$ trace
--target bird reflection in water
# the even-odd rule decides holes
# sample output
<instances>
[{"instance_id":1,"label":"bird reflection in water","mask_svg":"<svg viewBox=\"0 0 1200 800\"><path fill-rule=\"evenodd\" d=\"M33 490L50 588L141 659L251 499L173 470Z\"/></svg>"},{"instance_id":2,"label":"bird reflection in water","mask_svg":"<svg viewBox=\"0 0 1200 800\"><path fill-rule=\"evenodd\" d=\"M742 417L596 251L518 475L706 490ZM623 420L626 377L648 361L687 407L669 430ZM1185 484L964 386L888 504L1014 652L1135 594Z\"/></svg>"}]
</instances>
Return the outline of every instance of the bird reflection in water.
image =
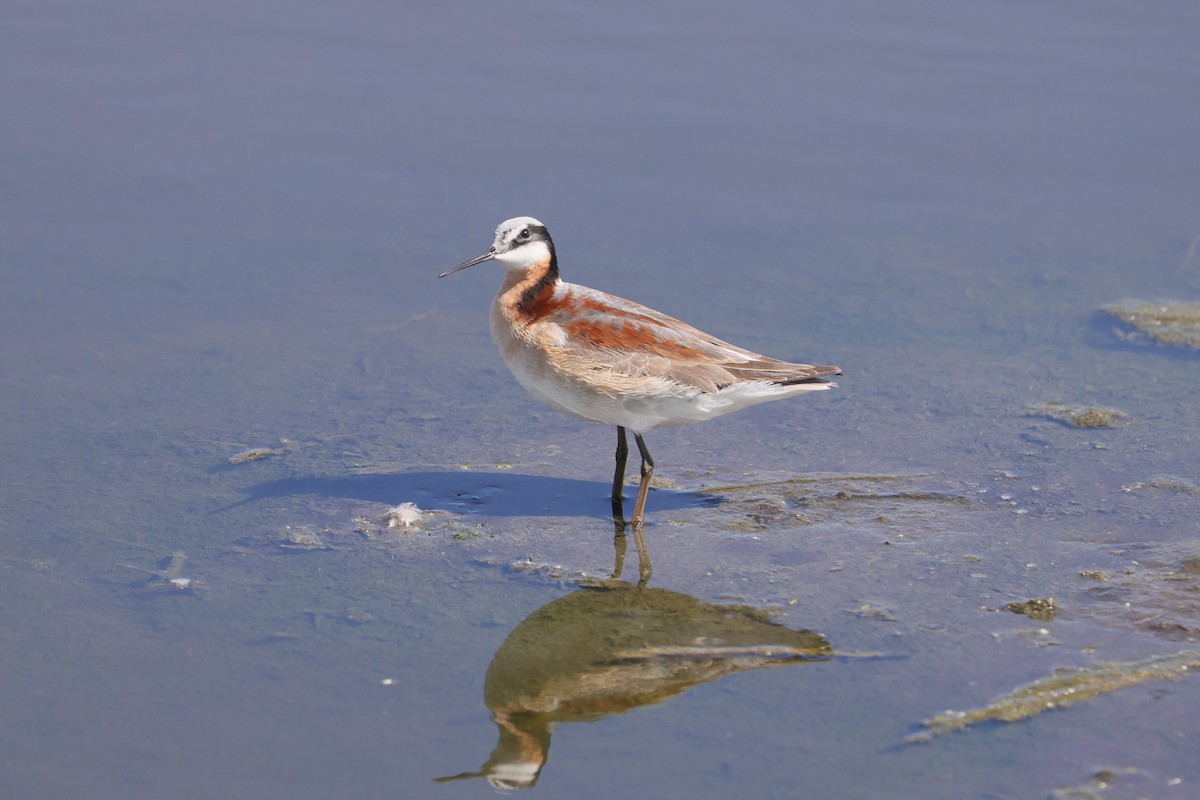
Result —
<instances>
[{"instance_id":1,"label":"bird reflection in water","mask_svg":"<svg viewBox=\"0 0 1200 800\"><path fill-rule=\"evenodd\" d=\"M622 576L627 546L626 528L629 526L621 515L619 506L614 504L614 517L615 533L614 538L615 562L612 577L614 581ZM652 566L642 526L633 526L635 545L639 558L639 587L644 586L650 579L652 572Z\"/></svg>"},{"instance_id":2,"label":"bird reflection in water","mask_svg":"<svg viewBox=\"0 0 1200 800\"><path fill-rule=\"evenodd\" d=\"M490 663L485 679L484 700L499 731L499 742L480 770L434 779L439 782L476 777L484 777L497 789L534 787L547 760L553 727L556 723L593 721L641 706L659 703L693 686L746 670L829 659L835 654L825 636L806 630L793 630L772 622L764 611L744 606L712 605L678 592L615 581L579 590L535 610L511 632Z\"/></svg>"}]
</instances>

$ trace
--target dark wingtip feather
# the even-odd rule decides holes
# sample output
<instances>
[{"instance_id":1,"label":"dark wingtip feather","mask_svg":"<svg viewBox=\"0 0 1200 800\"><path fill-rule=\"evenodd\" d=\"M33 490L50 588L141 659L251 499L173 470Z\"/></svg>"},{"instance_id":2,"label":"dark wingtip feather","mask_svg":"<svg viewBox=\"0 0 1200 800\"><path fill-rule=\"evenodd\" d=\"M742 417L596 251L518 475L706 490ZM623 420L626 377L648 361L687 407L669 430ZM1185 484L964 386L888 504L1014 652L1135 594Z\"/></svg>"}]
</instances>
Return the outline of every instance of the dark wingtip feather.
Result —
<instances>
[{"instance_id":1,"label":"dark wingtip feather","mask_svg":"<svg viewBox=\"0 0 1200 800\"><path fill-rule=\"evenodd\" d=\"M843 374L840 368L832 365L814 365L809 368L810 374L808 375L780 381L779 384L784 386L808 383L831 383L825 376L837 376Z\"/></svg>"}]
</instances>

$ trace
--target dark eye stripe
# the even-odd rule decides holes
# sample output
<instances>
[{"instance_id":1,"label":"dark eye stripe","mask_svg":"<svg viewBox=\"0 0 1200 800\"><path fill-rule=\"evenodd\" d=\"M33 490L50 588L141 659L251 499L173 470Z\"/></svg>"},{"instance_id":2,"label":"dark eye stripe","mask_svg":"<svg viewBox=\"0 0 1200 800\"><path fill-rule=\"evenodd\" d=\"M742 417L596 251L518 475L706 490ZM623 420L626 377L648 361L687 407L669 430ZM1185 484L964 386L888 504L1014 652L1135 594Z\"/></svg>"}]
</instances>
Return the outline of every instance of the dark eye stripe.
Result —
<instances>
[{"instance_id":1,"label":"dark eye stripe","mask_svg":"<svg viewBox=\"0 0 1200 800\"><path fill-rule=\"evenodd\" d=\"M516 242L523 243L533 241L549 241L549 235L546 227L538 225L531 225L522 228L515 238Z\"/></svg>"}]
</instances>

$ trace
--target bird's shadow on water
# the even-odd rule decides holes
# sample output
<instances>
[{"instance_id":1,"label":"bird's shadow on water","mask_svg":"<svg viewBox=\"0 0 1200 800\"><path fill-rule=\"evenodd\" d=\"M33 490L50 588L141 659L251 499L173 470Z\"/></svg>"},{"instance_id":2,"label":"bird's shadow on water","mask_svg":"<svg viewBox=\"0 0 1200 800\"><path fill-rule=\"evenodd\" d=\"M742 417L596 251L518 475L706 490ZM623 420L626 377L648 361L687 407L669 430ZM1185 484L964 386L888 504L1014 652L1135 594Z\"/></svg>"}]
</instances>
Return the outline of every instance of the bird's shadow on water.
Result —
<instances>
[{"instance_id":1,"label":"bird's shadow on water","mask_svg":"<svg viewBox=\"0 0 1200 800\"><path fill-rule=\"evenodd\" d=\"M576 516L611 518L610 483L505 472L447 471L425 471L365 475L293 477L265 482L245 488L247 497L229 508L266 499L306 495L355 499L393 505L411 501L421 508L488 516ZM647 506L654 512L720 504L721 497L689 491L664 490L653 490ZM624 493L630 502L637 487L630 485Z\"/></svg>"}]
</instances>

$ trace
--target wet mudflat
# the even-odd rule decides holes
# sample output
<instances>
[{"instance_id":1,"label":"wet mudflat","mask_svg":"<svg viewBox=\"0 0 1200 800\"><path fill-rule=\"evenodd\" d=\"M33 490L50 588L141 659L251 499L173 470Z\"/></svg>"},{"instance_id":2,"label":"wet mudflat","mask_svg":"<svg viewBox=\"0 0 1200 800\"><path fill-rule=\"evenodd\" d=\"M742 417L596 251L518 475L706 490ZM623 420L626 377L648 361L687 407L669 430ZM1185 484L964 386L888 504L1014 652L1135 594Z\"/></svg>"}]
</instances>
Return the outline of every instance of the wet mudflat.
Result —
<instances>
[{"instance_id":1,"label":"wet mudflat","mask_svg":"<svg viewBox=\"0 0 1200 800\"><path fill-rule=\"evenodd\" d=\"M1200 437L1196 351L1177 333L1200 294L1194 168L1195 12L1185 3L1130 17L1123 9L913 8L911 18L769 7L757 15L528 7L528 13L350 10L132 7L136 26L66 7L15 11L3 57L23 124L5 127L3 254L0 539L1 794L16 797L479 797L521 785L551 797L1185 797L1199 783ZM543 409L514 383L487 338L486 307L500 276L481 267L450 282L433 276L485 247L497 221L530 212L552 226L566 278L640 300L749 348L783 358L841 364L840 388L697 426L648 433L657 468L644 535L654 574L642 586L634 537L616 538L607 499L615 432ZM1171 336L1111 309L1169 310ZM539 102L556 110L532 128Z\"/></svg>"}]
</instances>

